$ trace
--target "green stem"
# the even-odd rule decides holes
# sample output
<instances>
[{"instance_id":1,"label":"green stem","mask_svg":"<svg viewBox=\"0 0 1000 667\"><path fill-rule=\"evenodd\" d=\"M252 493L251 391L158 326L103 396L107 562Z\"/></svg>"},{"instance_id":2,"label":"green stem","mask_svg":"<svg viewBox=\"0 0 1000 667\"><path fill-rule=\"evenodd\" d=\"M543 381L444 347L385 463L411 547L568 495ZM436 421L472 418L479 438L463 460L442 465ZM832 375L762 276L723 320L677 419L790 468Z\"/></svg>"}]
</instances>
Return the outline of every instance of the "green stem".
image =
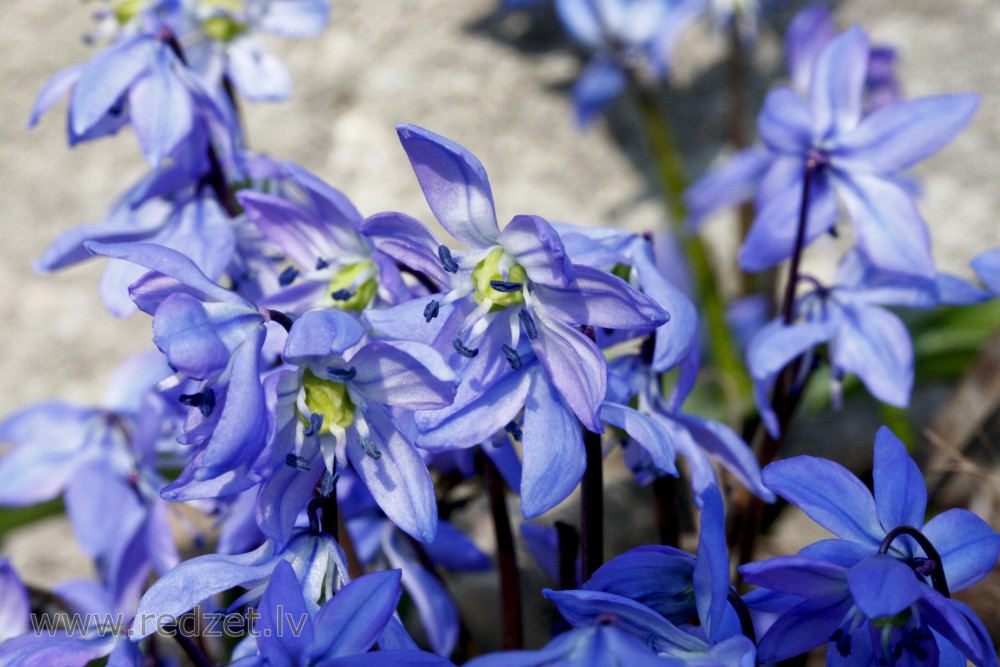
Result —
<instances>
[{"instance_id":1,"label":"green stem","mask_svg":"<svg viewBox=\"0 0 1000 667\"><path fill-rule=\"evenodd\" d=\"M728 395L734 398L736 417L741 418L749 406L752 385L726 320L726 305L722 295L705 246L701 239L683 228L688 213L682 197L688 184L682 159L670 127L658 105L654 92L636 84L632 88L641 111L658 172L665 205L675 232L680 239L694 277L708 333L711 353L716 366L720 369L725 380Z\"/></svg>"}]
</instances>

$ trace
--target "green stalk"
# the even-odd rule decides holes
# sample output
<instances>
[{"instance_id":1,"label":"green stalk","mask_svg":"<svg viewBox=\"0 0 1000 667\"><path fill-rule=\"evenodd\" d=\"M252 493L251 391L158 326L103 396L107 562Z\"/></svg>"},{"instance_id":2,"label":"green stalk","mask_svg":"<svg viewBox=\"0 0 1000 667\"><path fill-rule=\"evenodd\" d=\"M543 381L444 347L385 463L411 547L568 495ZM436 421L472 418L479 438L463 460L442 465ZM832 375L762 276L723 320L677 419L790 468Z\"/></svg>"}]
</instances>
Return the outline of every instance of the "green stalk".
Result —
<instances>
[{"instance_id":1,"label":"green stalk","mask_svg":"<svg viewBox=\"0 0 1000 667\"><path fill-rule=\"evenodd\" d=\"M654 92L636 84L631 87L641 111L659 177L664 202L674 230L681 242L692 271L707 329L712 357L724 379L724 387L734 406L734 416L737 420L742 418L749 407L752 384L726 320L726 304L719 290L719 285L709 259L707 250L701 239L683 228L688 213L682 197L688 185L682 158L669 125L657 102Z\"/></svg>"}]
</instances>

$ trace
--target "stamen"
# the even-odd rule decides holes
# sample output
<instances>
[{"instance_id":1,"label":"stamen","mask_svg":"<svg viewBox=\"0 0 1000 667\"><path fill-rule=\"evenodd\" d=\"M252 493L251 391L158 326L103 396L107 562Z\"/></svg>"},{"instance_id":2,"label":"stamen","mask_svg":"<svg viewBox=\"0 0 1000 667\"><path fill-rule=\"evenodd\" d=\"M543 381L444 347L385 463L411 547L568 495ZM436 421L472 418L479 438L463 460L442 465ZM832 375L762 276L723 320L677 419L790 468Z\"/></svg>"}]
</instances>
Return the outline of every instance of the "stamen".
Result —
<instances>
[{"instance_id":1,"label":"stamen","mask_svg":"<svg viewBox=\"0 0 1000 667\"><path fill-rule=\"evenodd\" d=\"M331 293L331 298L336 301L345 301L350 300L354 296L354 292L350 290L344 289L339 289Z\"/></svg>"},{"instance_id":2,"label":"stamen","mask_svg":"<svg viewBox=\"0 0 1000 667\"><path fill-rule=\"evenodd\" d=\"M507 433L513 438L518 441L521 441L523 433L520 427L515 421L510 421L504 428Z\"/></svg>"},{"instance_id":3,"label":"stamen","mask_svg":"<svg viewBox=\"0 0 1000 667\"><path fill-rule=\"evenodd\" d=\"M322 428L324 420L324 416L322 413L314 412L309 415L309 426L304 430L303 435L307 437L310 437L318 434Z\"/></svg>"},{"instance_id":4,"label":"stamen","mask_svg":"<svg viewBox=\"0 0 1000 667\"><path fill-rule=\"evenodd\" d=\"M438 316L440 308L437 300L432 300L427 303L423 312L424 319L428 323Z\"/></svg>"},{"instance_id":5,"label":"stamen","mask_svg":"<svg viewBox=\"0 0 1000 667\"><path fill-rule=\"evenodd\" d=\"M279 286L286 287L292 283L299 275L299 271L294 267L290 266L285 268L279 276Z\"/></svg>"},{"instance_id":6,"label":"stamen","mask_svg":"<svg viewBox=\"0 0 1000 667\"><path fill-rule=\"evenodd\" d=\"M320 493L325 498L329 497L333 492L340 477L339 472L332 475L325 469L320 484Z\"/></svg>"},{"instance_id":7,"label":"stamen","mask_svg":"<svg viewBox=\"0 0 1000 667\"><path fill-rule=\"evenodd\" d=\"M286 455L285 464L288 466L301 471L309 471L311 468L311 463L303 457L290 453Z\"/></svg>"},{"instance_id":8,"label":"stamen","mask_svg":"<svg viewBox=\"0 0 1000 667\"><path fill-rule=\"evenodd\" d=\"M851 653L851 635L845 632L842 628L838 628L830 637L829 640L835 643L838 653L843 657L848 657Z\"/></svg>"},{"instance_id":9,"label":"stamen","mask_svg":"<svg viewBox=\"0 0 1000 667\"><path fill-rule=\"evenodd\" d=\"M193 394L186 394L179 397L181 403L190 407L197 407L203 416L207 417L211 415L216 405L216 399L214 391L211 387L203 391Z\"/></svg>"},{"instance_id":10,"label":"stamen","mask_svg":"<svg viewBox=\"0 0 1000 667\"><path fill-rule=\"evenodd\" d=\"M459 267L453 258L450 249L444 245L440 245L438 249L438 255L443 267L446 272L453 273L457 273Z\"/></svg>"},{"instance_id":11,"label":"stamen","mask_svg":"<svg viewBox=\"0 0 1000 667\"><path fill-rule=\"evenodd\" d=\"M513 370L518 371L522 370L523 366L523 363L521 358L515 349L506 344L502 344L501 348L507 359L508 363Z\"/></svg>"},{"instance_id":12,"label":"stamen","mask_svg":"<svg viewBox=\"0 0 1000 667\"><path fill-rule=\"evenodd\" d=\"M375 460L381 459L381 452L376 447L374 443L371 439L364 437L360 437L359 441L366 455Z\"/></svg>"},{"instance_id":13,"label":"stamen","mask_svg":"<svg viewBox=\"0 0 1000 667\"><path fill-rule=\"evenodd\" d=\"M340 382L347 382L355 378L357 374L357 368L352 366L350 369L340 369L331 367L327 369L327 373L331 379Z\"/></svg>"},{"instance_id":14,"label":"stamen","mask_svg":"<svg viewBox=\"0 0 1000 667\"><path fill-rule=\"evenodd\" d=\"M479 348L470 349L464 346L460 338L456 338L452 341L452 345L456 352L462 356L468 358L473 358L479 354Z\"/></svg>"},{"instance_id":15,"label":"stamen","mask_svg":"<svg viewBox=\"0 0 1000 667\"><path fill-rule=\"evenodd\" d=\"M529 339L533 340L538 338L538 333L536 325L530 313L525 309L521 309L518 314L519 319Z\"/></svg>"},{"instance_id":16,"label":"stamen","mask_svg":"<svg viewBox=\"0 0 1000 667\"><path fill-rule=\"evenodd\" d=\"M523 283L498 280L490 280L490 287L498 292L509 293L520 291L523 287Z\"/></svg>"},{"instance_id":17,"label":"stamen","mask_svg":"<svg viewBox=\"0 0 1000 667\"><path fill-rule=\"evenodd\" d=\"M325 269L329 266L329 262L321 257L317 259L315 269L317 271Z\"/></svg>"}]
</instances>

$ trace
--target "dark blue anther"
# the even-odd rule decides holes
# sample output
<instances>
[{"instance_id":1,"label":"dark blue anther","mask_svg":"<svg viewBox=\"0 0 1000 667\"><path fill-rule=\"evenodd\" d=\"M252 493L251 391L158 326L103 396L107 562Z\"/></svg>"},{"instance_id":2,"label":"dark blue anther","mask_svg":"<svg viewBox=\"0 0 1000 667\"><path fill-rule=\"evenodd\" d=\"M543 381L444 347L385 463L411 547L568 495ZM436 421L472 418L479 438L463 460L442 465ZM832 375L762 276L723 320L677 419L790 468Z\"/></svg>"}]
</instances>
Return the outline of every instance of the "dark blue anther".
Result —
<instances>
[{"instance_id":1,"label":"dark blue anther","mask_svg":"<svg viewBox=\"0 0 1000 667\"><path fill-rule=\"evenodd\" d=\"M851 653L851 636L849 633L845 633L842 628L838 628L830 637L830 640L834 642L839 653L843 657L848 657Z\"/></svg>"},{"instance_id":2,"label":"dark blue anther","mask_svg":"<svg viewBox=\"0 0 1000 667\"><path fill-rule=\"evenodd\" d=\"M465 346L459 338L455 338L452 342L453 349L462 356L468 358L473 358L479 354L479 348L470 349Z\"/></svg>"},{"instance_id":3,"label":"dark blue anther","mask_svg":"<svg viewBox=\"0 0 1000 667\"><path fill-rule=\"evenodd\" d=\"M311 467L310 463L306 458L290 453L285 456L285 464L290 467L302 471L309 471Z\"/></svg>"},{"instance_id":4,"label":"dark blue anther","mask_svg":"<svg viewBox=\"0 0 1000 667\"><path fill-rule=\"evenodd\" d=\"M439 313L439 302L435 300L432 300L427 303L423 312L424 319L428 323L433 319L437 317Z\"/></svg>"},{"instance_id":5,"label":"dark blue anther","mask_svg":"<svg viewBox=\"0 0 1000 667\"><path fill-rule=\"evenodd\" d=\"M285 268L279 276L279 286L285 287L291 284L299 275L299 271L294 267L290 266Z\"/></svg>"},{"instance_id":6,"label":"dark blue anther","mask_svg":"<svg viewBox=\"0 0 1000 667\"><path fill-rule=\"evenodd\" d=\"M531 315L526 309L520 310L518 315L520 322L530 340L534 340L538 337L538 333L536 325Z\"/></svg>"},{"instance_id":7,"label":"dark blue anther","mask_svg":"<svg viewBox=\"0 0 1000 667\"><path fill-rule=\"evenodd\" d=\"M318 258L316 262L315 269L318 271L327 268L330 263L323 258Z\"/></svg>"},{"instance_id":8,"label":"dark blue anther","mask_svg":"<svg viewBox=\"0 0 1000 667\"><path fill-rule=\"evenodd\" d=\"M207 417L211 415L216 405L216 399L214 391L211 387L201 392L182 395L178 398L181 403L190 407L197 407L203 416Z\"/></svg>"},{"instance_id":9,"label":"dark blue anther","mask_svg":"<svg viewBox=\"0 0 1000 667\"><path fill-rule=\"evenodd\" d=\"M364 437L360 437L359 440L365 454L374 460L380 459L381 453L376 447L374 443L371 439Z\"/></svg>"},{"instance_id":10,"label":"dark blue anther","mask_svg":"<svg viewBox=\"0 0 1000 667\"><path fill-rule=\"evenodd\" d=\"M356 367L352 367L348 369L327 368L327 373L330 378L338 382L347 382L355 378L357 374Z\"/></svg>"},{"instance_id":11,"label":"dark blue anther","mask_svg":"<svg viewBox=\"0 0 1000 667\"><path fill-rule=\"evenodd\" d=\"M337 301L345 301L350 299L354 296L354 292L346 289L341 289L335 291L331 293L331 298Z\"/></svg>"},{"instance_id":12,"label":"dark blue anther","mask_svg":"<svg viewBox=\"0 0 1000 667\"><path fill-rule=\"evenodd\" d=\"M511 282L499 280L491 280L490 285L492 289L499 292L508 293L519 291L523 288L523 284L519 282Z\"/></svg>"},{"instance_id":13,"label":"dark blue anther","mask_svg":"<svg viewBox=\"0 0 1000 667\"><path fill-rule=\"evenodd\" d=\"M506 344L502 344L501 348L511 368L516 371L520 371L523 367L523 363L521 358L515 349Z\"/></svg>"},{"instance_id":14,"label":"dark blue anther","mask_svg":"<svg viewBox=\"0 0 1000 667\"><path fill-rule=\"evenodd\" d=\"M511 437L520 442L522 438L522 431L518 424L514 421L511 421L504 427L506 432L511 435Z\"/></svg>"},{"instance_id":15,"label":"dark blue anther","mask_svg":"<svg viewBox=\"0 0 1000 667\"><path fill-rule=\"evenodd\" d=\"M438 255L443 267L446 272L453 273L457 273L459 267L452 257L450 249L444 245L440 245L438 249Z\"/></svg>"},{"instance_id":16,"label":"dark blue anther","mask_svg":"<svg viewBox=\"0 0 1000 667\"><path fill-rule=\"evenodd\" d=\"M316 435L320 432L323 424L324 418L323 414L319 413L311 413L309 419L309 426L304 430L303 435L309 437Z\"/></svg>"},{"instance_id":17,"label":"dark blue anther","mask_svg":"<svg viewBox=\"0 0 1000 667\"><path fill-rule=\"evenodd\" d=\"M320 493L324 498L329 497L334 490L339 479L340 475L336 473L332 475L325 469L320 484Z\"/></svg>"}]
</instances>

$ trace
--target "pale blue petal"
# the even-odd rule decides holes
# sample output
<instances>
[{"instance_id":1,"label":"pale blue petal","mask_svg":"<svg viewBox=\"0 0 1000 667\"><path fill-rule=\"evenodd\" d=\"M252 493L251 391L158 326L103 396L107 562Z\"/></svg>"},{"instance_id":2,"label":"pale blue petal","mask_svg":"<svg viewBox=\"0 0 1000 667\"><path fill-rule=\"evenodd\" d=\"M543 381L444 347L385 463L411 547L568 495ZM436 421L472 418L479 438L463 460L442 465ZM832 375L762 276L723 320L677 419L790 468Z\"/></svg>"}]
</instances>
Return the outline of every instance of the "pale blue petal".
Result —
<instances>
[{"instance_id":1,"label":"pale blue petal","mask_svg":"<svg viewBox=\"0 0 1000 667\"><path fill-rule=\"evenodd\" d=\"M529 279L536 284L559 288L567 287L575 277L574 266L567 254L561 238L552 225L539 216L527 215L517 215L508 223L499 237L499 243L516 258L516 262L524 268Z\"/></svg>"},{"instance_id":2,"label":"pale blue petal","mask_svg":"<svg viewBox=\"0 0 1000 667\"><path fill-rule=\"evenodd\" d=\"M321 607L315 619L316 642L310 652L312 658L345 656L367 652L379 638L394 612L402 593L400 582L402 574L399 570L389 570L364 575L348 583Z\"/></svg>"},{"instance_id":3,"label":"pale blue petal","mask_svg":"<svg viewBox=\"0 0 1000 667\"><path fill-rule=\"evenodd\" d=\"M767 95L758 119L758 131L763 142L774 152L787 154L804 156L811 145L812 133L812 116L808 107L801 97L789 88L782 87L772 91Z\"/></svg>"},{"instance_id":4,"label":"pale blue petal","mask_svg":"<svg viewBox=\"0 0 1000 667\"><path fill-rule=\"evenodd\" d=\"M881 308L858 304L843 306L838 331L830 347L831 363L839 371L858 375L873 396L881 401L897 407L904 407L908 404L914 376L914 363L912 343L907 328L895 314Z\"/></svg>"},{"instance_id":5,"label":"pale blue petal","mask_svg":"<svg viewBox=\"0 0 1000 667\"><path fill-rule=\"evenodd\" d=\"M70 106L70 124L72 133L82 135L98 122L119 99L140 75L151 66L157 47L157 41L141 34L126 39L107 49L100 51L84 66L79 79L72 92Z\"/></svg>"},{"instance_id":6,"label":"pale blue petal","mask_svg":"<svg viewBox=\"0 0 1000 667\"><path fill-rule=\"evenodd\" d=\"M760 147L755 146L741 151L730 157L725 163L700 178L687 189L684 195L684 200L689 213L689 227L697 230L701 222L715 211L752 200L764 175L771 165L774 159L770 152Z\"/></svg>"},{"instance_id":7,"label":"pale blue petal","mask_svg":"<svg viewBox=\"0 0 1000 667\"><path fill-rule=\"evenodd\" d=\"M867 34L858 26L854 26L833 39L820 54L815 63L810 89L810 106L815 117L814 138L818 141L834 136L839 136L854 129L861 119L864 87L869 58L869 42Z\"/></svg>"},{"instance_id":8,"label":"pale blue petal","mask_svg":"<svg viewBox=\"0 0 1000 667\"><path fill-rule=\"evenodd\" d=\"M291 95L292 89L291 75L281 60L274 55L264 50L256 40L251 37L243 37L232 42L227 49L227 72L241 96L251 101L278 101L287 99Z\"/></svg>"},{"instance_id":9,"label":"pale blue petal","mask_svg":"<svg viewBox=\"0 0 1000 667\"><path fill-rule=\"evenodd\" d=\"M412 599L431 644L432 649L437 653L444 656L450 655L457 642L460 628L458 611L448 591L434 573L425 568L411 546L404 543L405 539L397 532L384 542L385 552L391 566L402 570L402 584Z\"/></svg>"},{"instance_id":10,"label":"pale blue petal","mask_svg":"<svg viewBox=\"0 0 1000 667\"><path fill-rule=\"evenodd\" d=\"M585 127L601 114L607 106L625 90L627 80L621 66L611 59L597 55L591 60L580 74L572 90L572 97L576 113L577 124L581 127Z\"/></svg>"},{"instance_id":11,"label":"pale blue petal","mask_svg":"<svg viewBox=\"0 0 1000 667\"><path fill-rule=\"evenodd\" d=\"M945 576L951 591L956 592L972 586L991 572L1000 556L1000 536L982 519L971 512L961 509L950 509L934 517L923 527L922 532L935 547L942 559Z\"/></svg>"},{"instance_id":12,"label":"pale blue petal","mask_svg":"<svg viewBox=\"0 0 1000 667\"><path fill-rule=\"evenodd\" d=\"M923 526L927 502L927 490L921 471L910 456L906 447L888 427L882 426L876 434L874 449L874 496L880 522L887 532L899 526L910 526L919 529Z\"/></svg>"},{"instance_id":13,"label":"pale blue petal","mask_svg":"<svg viewBox=\"0 0 1000 667\"><path fill-rule=\"evenodd\" d=\"M458 378L435 349L422 343L399 341L374 341L362 347L348 362L358 373L350 383L351 387L373 401L410 410L423 410L441 408L450 405L454 399Z\"/></svg>"},{"instance_id":14,"label":"pale blue petal","mask_svg":"<svg viewBox=\"0 0 1000 667\"><path fill-rule=\"evenodd\" d=\"M604 422L625 431L631 439L648 453L654 465L662 472L676 476L675 454L670 434L655 420L629 407L605 401L600 408L600 419Z\"/></svg>"}]
</instances>

